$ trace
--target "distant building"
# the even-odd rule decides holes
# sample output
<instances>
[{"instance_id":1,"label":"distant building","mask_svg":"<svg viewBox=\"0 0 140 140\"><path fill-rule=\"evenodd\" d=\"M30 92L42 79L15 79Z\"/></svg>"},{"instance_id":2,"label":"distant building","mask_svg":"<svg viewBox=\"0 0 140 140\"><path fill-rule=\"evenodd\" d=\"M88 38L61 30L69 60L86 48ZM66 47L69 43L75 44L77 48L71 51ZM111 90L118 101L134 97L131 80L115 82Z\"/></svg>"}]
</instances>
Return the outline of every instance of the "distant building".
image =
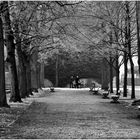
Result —
<instances>
[{"instance_id":1,"label":"distant building","mask_svg":"<svg viewBox=\"0 0 140 140\"><path fill-rule=\"evenodd\" d=\"M138 66L135 66L134 69L134 74L135 82L135 86L140 86L140 79L139 70ZM130 86L131 84L131 69L128 69L127 81L127 85ZM124 78L124 74L122 74L121 77L121 84L123 85Z\"/></svg>"}]
</instances>

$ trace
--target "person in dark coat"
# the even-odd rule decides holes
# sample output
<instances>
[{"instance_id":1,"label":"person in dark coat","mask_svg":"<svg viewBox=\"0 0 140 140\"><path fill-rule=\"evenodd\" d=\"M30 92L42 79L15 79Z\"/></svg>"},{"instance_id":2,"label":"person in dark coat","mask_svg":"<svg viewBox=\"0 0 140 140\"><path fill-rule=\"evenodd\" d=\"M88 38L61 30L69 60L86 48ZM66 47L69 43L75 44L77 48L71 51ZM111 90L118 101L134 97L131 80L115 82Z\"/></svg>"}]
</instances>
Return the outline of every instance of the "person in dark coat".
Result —
<instances>
[{"instance_id":1,"label":"person in dark coat","mask_svg":"<svg viewBox=\"0 0 140 140\"><path fill-rule=\"evenodd\" d=\"M75 86L73 84L74 78L72 75L70 78L70 88L73 88Z\"/></svg>"},{"instance_id":2,"label":"person in dark coat","mask_svg":"<svg viewBox=\"0 0 140 140\"><path fill-rule=\"evenodd\" d=\"M79 76L76 76L75 80L76 86L76 88L79 88L79 84L80 80Z\"/></svg>"}]
</instances>

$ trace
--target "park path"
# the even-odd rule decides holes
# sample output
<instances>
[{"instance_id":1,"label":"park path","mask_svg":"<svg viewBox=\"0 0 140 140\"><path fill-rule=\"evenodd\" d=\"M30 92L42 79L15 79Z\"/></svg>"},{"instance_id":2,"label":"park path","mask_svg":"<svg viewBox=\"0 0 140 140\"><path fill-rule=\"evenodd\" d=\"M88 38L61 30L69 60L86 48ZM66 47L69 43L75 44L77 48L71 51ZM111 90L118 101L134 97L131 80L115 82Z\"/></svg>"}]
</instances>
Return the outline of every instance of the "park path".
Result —
<instances>
[{"instance_id":1,"label":"park path","mask_svg":"<svg viewBox=\"0 0 140 140\"><path fill-rule=\"evenodd\" d=\"M86 90L63 90L59 89L49 95L47 93L46 95L36 99L28 109L21 115L17 121L8 128L6 134L0 138L19 139L65 139L69 138L70 139L76 138L78 139L111 138L140 138L140 119L138 116L139 112L135 110L130 107L126 107L127 104L124 101L119 104L110 104L110 99L104 99L99 95L92 95Z\"/></svg>"}]
</instances>

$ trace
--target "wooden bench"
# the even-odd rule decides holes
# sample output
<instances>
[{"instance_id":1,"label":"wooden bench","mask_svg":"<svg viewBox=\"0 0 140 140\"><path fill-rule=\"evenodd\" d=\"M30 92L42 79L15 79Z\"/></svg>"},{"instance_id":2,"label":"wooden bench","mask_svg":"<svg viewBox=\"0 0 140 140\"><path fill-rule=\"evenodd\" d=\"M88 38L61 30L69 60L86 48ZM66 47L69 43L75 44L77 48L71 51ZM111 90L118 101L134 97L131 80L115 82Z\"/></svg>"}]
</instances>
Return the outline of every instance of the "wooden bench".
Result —
<instances>
[{"instance_id":1,"label":"wooden bench","mask_svg":"<svg viewBox=\"0 0 140 140\"><path fill-rule=\"evenodd\" d=\"M108 98L109 92L110 91L103 91L102 94L104 99L108 99L109 97Z\"/></svg>"},{"instance_id":2,"label":"wooden bench","mask_svg":"<svg viewBox=\"0 0 140 140\"><path fill-rule=\"evenodd\" d=\"M54 87L50 87L50 92L55 92Z\"/></svg>"},{"instance_id":3,"label":"wooden bench","mask_svg":"<svg viewBox=\"0 0 140 140\"><path fill-rule=\"evenodd\" d=\"M138 99L134 100L131 104L131 106L134 106L136 110L140 110L140 99Z\"/></svg>"},{"instance_id":4,"label":"wooden bench","mask_svg":"<svg viewBox=\"0 0 140 140\"><path fill-rule=\"evenodd\" d=\"M89 91L93 93L91 94L98 94L99 89L96 89L92 87L91 86Z\"/></svg>"},{"instance_id":5,"label":"wooden bench","mask_svg":"<svg viewBox=\"0 0 140 140\"><path fill-rule=\"evenodd\" d=\"M93 92L92 90L93 94L98 94L98 90L93 90Z\"/></svg>"},{"instance_id":6,"label":"wooden bench","mask_svg":"<svg viewBox=\"0 0 140 140\"><path fill-rule=\"evenodd\" d=\"M114 100L110 102L112 103L119 103L119 100L118 102L120 95L111 95L111 99L112 99Z\"/></svg>"},{"instance_id":7,"label":"wooden bench","mask_svg":"<svg viewBox=\"0 0 140 140\"><path fill-rule=\"evenodd\" d=\"M117 100L119 100L121 93L120 89L118 92L118 94L112 95L111 94L111 99L112 99L111 103L121 103Z\"/></svg>"},{"instance_id":8,"label":"wooden bench","mask_svg":"<svg viewBox=\"0 0 140 140\"><path fill-rule=\"evenodd\" d=\"M119 103L119 101L118 101L120 97L121 93L121 91L118 91L118 94L112 95L111 94L111 99L114 100L110 102L112 103Z\"/></svg>"},{"instance_id":9,"label":"wooden bench","mask_svg":"<svg viewBox=\"0 0 140 140\"><path fill-rule=\"evenodd\" d=\"M135 105L137 106L128 105L130 106L135 110L136 110L140 111L140 105Z\"/></svg>"},{"instance_id":10,"label":"wooden bench","mask_svg":"<svg viewBox=\"0 0 140 140\"><path fill-rule=\"evenodd\" d=\"M136 108L140 111L140 106L139 104Z\"/></svg>"},{"instance_id":11,"label":"wooden bench","mask_svg":"<svg viewBox=\"0 0 140 140\"><path fill-rule=\"evenodd\" d=\"M95 87L90 87L90 90L88 91L93 91L93 88Z\"/></svg>"}]
</instances>

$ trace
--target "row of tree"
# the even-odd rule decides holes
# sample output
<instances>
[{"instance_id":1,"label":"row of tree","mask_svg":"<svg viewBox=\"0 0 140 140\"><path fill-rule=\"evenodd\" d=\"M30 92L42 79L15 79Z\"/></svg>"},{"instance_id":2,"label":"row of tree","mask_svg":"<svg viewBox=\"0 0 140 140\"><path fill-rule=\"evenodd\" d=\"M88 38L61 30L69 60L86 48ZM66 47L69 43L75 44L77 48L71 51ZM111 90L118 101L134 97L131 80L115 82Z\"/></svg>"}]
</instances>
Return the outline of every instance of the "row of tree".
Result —
<instances>
[{"instance_id":1,"label":"row of tree","mask_svg":"<svg viewBox=\"0 0 140 140\"><path fill-rule=\"evenodd\" d=\"M127 95L127 84L128 64L129 62L131 73L131 88L132 86L131 94L131 98L134 99L135 97L135 85L134 70L134 66L133 57L138 55L138 64L140 67L140 44L139 37L140 17L139 12L140 6L139 2L121 1L114 2L83 2L79 4L73 11L74 13L73 17L69 18L69 24L65 27L70 27L64 31L69 31L68 34L74 31L74 35L73 39L75 39L80 42L74 42L78 48L82 49L86 53L91 56L90 52L92 51L93 59L94 61L97 60L100 62L102 61L102 67L100 67L102 70L102 88L106 88L108 85L108 81L110 84L110 89L113 93L113 79L114 73L116 76L116 82L117 94L120 89L120 67L124 64L124 71L123 96L126 97ZM67 30L70 28L72 30ZM109 76L106 75L109 73ZM62 23L65 24L65 22Z\"/></svg>"},{"instance_id":2,"label":"row of tree","mask_svg":"<svg viewBox=\"0 0 140 140\"><path fill-rule=\"evenodd\" d=\"M110 84L110 89L112 93L113 91L113 80L114 72L115 70L116 79L116 83L117 93L118 93L120 86L120 68L123 64L124 66L124 75L123 92L123 96L126 97L127 95L127 83L128 63L129 63L131 71L131 86L132 84L131 97L132 99L135 98L135 88L134 67L133 57L138 55L138 65L140 65L139 60L140 62L139 51L140 50L139 37L140 17L139 12L140 6L139 2L121 1L117 1L115 2L87 2L83 3L79 7L77 11L77 16L78 16L80 20L82 25L78 29L85 37L88 41L87 47L88 46L90 46L91 50L94 50L93 54L95 55L98 60L102 60L103 64L102 71L103 69L102 76L102 88L106 88L107 84L109 84L104 81L108 81L108 77L106 76L109 70L110 76L109 82ZM84 31L83 33L83 29L84 27ZM108 68L106 67L109 66Z\"/></svg>"},{"instance_id":3,"label":"row of tree","mask_svg":"<svg viewBox=\"0 0 140 140\"><path fill-rule=\"evenodd\" d=\"M140 25L140 17L139 12L140 6L139 2L122 1L108 2L99 2L91 1L87 2L53 1L2 1L0 4L0 46L1 67L0 72L0 92L1 96L0 101L0 106L7 106L5 89L4 66L4 58L3 49L5 44L7 51L7 56L6 61L9 66L9 70L11 74L11 94L10 101L17 102L21 102L21 98L24 98L32 94L31 89L34 88L40 88L43 84L39 71L42 71L44 63L48 63L49 58L54 59L57 63L61 53L65 56L68 52L71 60L73 56L81 58L74 62L80 64L84 56L85 58L85 63L95 61L102 62L102 67L100 68L102 71L102 87L105 88L108 84L108 78L107 73L111 74L109 79L111 92L113 92L113 87L112 80L113 82L114 70L116 75L116 81L117 93L119 90L120 82L119 77L119 71L122 64L124 64L124 96L127 96L127 81L128 61L131 67L132 90L131 97L135 99L135 90L134 69L133 56L138 54L138 64L140 65L139 29ZM55 84L58 85L58 74L56 74L56 80ZM57 70L58 68L58 63L55 64ZM89 56L91 57L86 57L83 55ZM55 54L58 57L54 57Z\"/></svg>"},{"instance_id":4,"label":"row of tree","mask_svg":"<svg viewBox=\"0 0 140 140\"><path fill-rule=\"evenodd\" d=\"M34 2L28 1L2 1L0 4L0 30L1 28L0 37L1 44L0 42L1 55L0 53L1 61L1 66L0 73L1 71L0 84L0 96L1 94L0 102L0 106L8 106L7 104L5 88L5 79L4 74L5 76L4 63L4 45L7 49L7 54L6 63L8 63L9 69L11 76L11 91L10 102L22 102L21 98L25 98L32 94L32 88L40 88L43 84L42 74L41 76L39 71L43 71L43 64L38 62L38 52L40 52L44 49L44 51L50 48L54 48L56 46L49 46L55 44L53 40L54 37L61 38L64 33L63 30L63 26L60 24L61 20L71 16L70 10L66 8L78 4L73 2L72 3L66 2L56 2L46 1L42 2L38 1ZM45 44L46 48L42 48L41 44L45 41L49 44Z\"/></svg>"},{"instance_id":5,"label":"row of tree","mask_svg":"<svg viewBox=\"0 0 140 140\"><path fill-rule=\"evenodd\" d=\"M119 90L120 85L119 80L120 82L119 75L119 70L122 64L124 64L124 71L123 96L126 97L127 95L127 83L128 63L129 61L129 63L131 71L131 88L132 86L131 94L131 98L134 99L135 97L135 85L134 70L134 66L133 57L138 55L138 64L140 67L139 62L140 59L139 54L139 50L140 46L139 41L139 26L140 26L139 22L140 18L139 13L140 5L139 7L139 2L134 2L126 1L122 2L106 2L98 3L99 9L100 9L97 15L93 15L96 16L103 21L101 23L103 39L101 41L103 52L102 54L105 56L105 52L107 51L105 59L108 63L110 67L110 83L111 93L113 90L112 82L113 80L112 74L113 72L113 68L116 72L116 83L117 93Z\"/></svg>"}]
</instances>

